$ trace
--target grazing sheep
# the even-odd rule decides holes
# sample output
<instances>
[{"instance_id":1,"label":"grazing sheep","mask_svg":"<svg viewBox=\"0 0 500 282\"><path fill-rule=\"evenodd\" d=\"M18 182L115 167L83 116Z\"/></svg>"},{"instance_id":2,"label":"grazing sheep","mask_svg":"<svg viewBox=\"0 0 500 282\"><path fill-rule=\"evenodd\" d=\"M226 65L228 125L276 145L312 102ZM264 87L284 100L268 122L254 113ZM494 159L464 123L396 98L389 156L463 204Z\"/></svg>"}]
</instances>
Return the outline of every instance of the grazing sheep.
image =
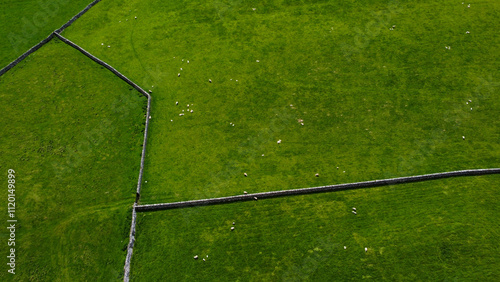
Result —
<instances>
[{"instance_id":1,"label":"grazing sheep","mask_svg":"<svg viewBox=\"0 0 500 282\"><path fill-rule=\"evenodd\" d=\"M245 195L249 193L246 191L243 192Z\"/></svg>"},{"instance_id":2,"label":"grazing sheep","mask_svg":"<svg viewBox=\"0 0 500 282\"><path fill-rule=\"evenodd\" d=\"M150 119L153 117L149 116L149 120Z\"/></svg>"},{"instance_id":3,"label":"grazing sheep","mask_svg":"<svg viewBox=\"0 0 500 282\"><path fill-rule=\"evenodd\" d=\"M356 215L357 215L357 212L353 210L352 213Z\"/></svg>"},{"instance_id":4,"label":"grazing sheep","mask_svg":"<svg viewBox=\"0 0 500 282\"><path fill-rule=\"evenodd\" d=\"M234 231L235 227L231 227L231 231Z\"/></svg>"},{"instance_id":5,"label":"grazing sheep","mask_svg":"<svg viewBox=\"0 0 500 282\"><path fill-rule=\"evenodd\" d=\"M203 259L204 263L206 261L204 257Z\"/></svg>"},{"instance_id":6,"label":"grazing sheep","mask_svg":"<svg viewBox=\"0 0 500 282\"><path fill-rule=\"evenodd\" d=\"M152 93L152 90L149 90L149 93Z\"/></svg>"},{"instance_id":7,"label":"grazing sheep","mask_svg":"<svg viewBox=\"0 0 500 282\"><path fill-rule=\"evenodd\" d=\"M281 139L277 141L277 144L281 144Z\"/></svg>"},{"instance_id":8,"label":"grazing sheep","mask_svg":"<svg viewBox=\"0 0 500 282\"><path fill-rule=\"evenodd\" d=\"M462 136L463 140L465 140L465 136Z\"/></svg>"},{"instance_id":9,"label":"grazing sheep","mask_svg":"<svg viewBox=\"0 0 500 282\"><path fill-rule=\"evenodd\" d=\"M316 173L315 176L318 177L319 177L319 173Z\"/></svg>"},{"instance_id":10,"label":"grazing sheep","mask_svg":"<svg viewBox=\"0 0 500 282\"><path fill-rule=\"evenodd\" d=\"M254 200L258 200L258 198L256 197L254 197Z\"/></svg>"},{"instance_id":11,"label":"grazing sheep","mask_svg":"<svg viewBox=\"0 0 500 282\"><path fill-rule=\"evenodd\" d=\"M244 173L244 176L247 177L248 176L247 173Z\"/></svg>"},{"instance_id":12,"label":"grazing sheep","mask_svg":"<svg viewBox=\"0 0 500 282\"><path fill-rule=\"evenodd\" d=\"M344 245L344 249L347 249L346 245L345 247Z\"/></svg>"},{"instance_id":13,"label":"grazing sheep","mask_svg":"<svg viewBox=\"0 0 500 282\"><path fill-rule=\"evenodd\" d=\"M369 249L365 247L365 252L369 251L367 250Z\"/></svg>"},{"instance_id":14,"label":"grazing sheep","mask_svg":"<svg viewBox=\"0 0 500 282\"><path fill-rule=\"evenodd\" d=\"M177 106L179 102L177 100L176 104Z\"/></svg>"},{"instance_id":15,"label":"grazing sheep","mask_svg":"<svg viewBox=\"0 0 500 282\"><path fill-rule=\"evenodd\" d=\"M193 113L193 110L189 111L192 113Z\"/></svg>"},{"instance_id":16,"label":"grazing sheep","mask_svg":"<svg viewBox=\"0 0 500 282\"><path fill-rule=\"evenodd\" d=\"M235 225L235 222L231 223L234 225Z\"/></svg>"},{"instance_id":17,"label":"grazing sheep","mask_svg":"<svg viewBox=\"0 0 500 282\"><path fill-rule=\"evenodd\" d=\"M212 83L212 81L213 80L209 79L209 83Z\"/></svg>"},{"instance_id":18,"label":"grazing sheep","mask_svg":"<svg viewBox=\"0 0 500 282\"><path fill-rule=\"evenodd\" d=\"M351 208L355 211L357 210L355 207Z\"/></svg>"},{"instance_id":19,"label":"grazing sheep","mask_svg":"<svg viewBox=\"0 0 500 282\"><path fill-rule=\"evenodd\" d=\"M178 73L178 77L182 76L180 75L182 74Z\"/></svg>"},{"instance_id":20,"label":"grazing sheep","mask_svg":"<svg viewBox=\"0 0 500 282\"><path fill-rule=\"evenodd\" d=\"M198 259L198 255L195 255L194 258L196 261Z\"/></svg>"}]
</instances>

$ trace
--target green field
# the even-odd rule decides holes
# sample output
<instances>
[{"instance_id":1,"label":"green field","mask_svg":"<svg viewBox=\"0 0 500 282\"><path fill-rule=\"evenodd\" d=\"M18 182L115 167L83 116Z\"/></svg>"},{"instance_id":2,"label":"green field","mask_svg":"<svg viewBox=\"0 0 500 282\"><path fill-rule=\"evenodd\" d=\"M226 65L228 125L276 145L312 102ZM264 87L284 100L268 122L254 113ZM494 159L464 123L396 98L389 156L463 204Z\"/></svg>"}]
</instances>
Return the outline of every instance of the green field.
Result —
<instances>
[{"instance_id":1,"label":"green field","mask_svg":"<svg viewBox=\"0 0 500 282\"><path fill-rule=\"evenodd\" d=\"M63 32L64 36L120 71L147 91L152 90L152 111L140 204L168 202L325 185L465 169L498 167L500 162L500 51L500 1L488 0L471 4L451 1L323 0L217 0L211 1L103 0ZM495 281L499 279L499 176L457 178L394 186L139 214L132 269L132 280L301 281L362 280L442 280ZM0 78L1 170L16 169L18 212L18 280L123 280L123 267L142 147L146 99L111 73L56 39ZM91 1L55 1L58 10L38 19L40 3L31 1L0 3L4 42L0 47L0 62L6 64L68 20ZM18 46L9 41L20 28L23 40ZM0 272L0 281L6 280L8 272ZM357 217L350 212L353 206L359 208ZM40 23L31 31L29 21ZM6 240L9 233L2 231L0 237Z\"/></svg>"},{"instance_id":2,"label":"green field","mask_svg":"<svg viewBox=\"0 0 500 282\"><path fill-rule=\"evenodd\" d=\"M131 206L134 200L140 159L146 98L109 72L65 44L55 39L0 78L0 122L2 126L0 133L0 169L7 183L7 169L14 169L16 178L16 246L17 263L15 277L8 273L6 263L9 250L7 246L7 184L4 193L5 209L0 218L4 225L0 234L2 261L1 282L13 278L18 281L61 281L116 280L122 277L130 224Z\"/></svg>"},{"instance_id":3,"label":"green field","mask_svg":"<svg viewBox=\"0 0 500 282\"><path fill-rule=\"evenodd\" d=\"M217 206L180 209L138 214L138 232L132 267L132 281L360 281L365 279L399 281L497 281L500 275L499 223L498 219L500 195L498 191L499 176L466 177L378 188L263 200ZM357 208L357 216L351 213L352 206ZM229 231L234 221L235 231ZM193 259L195 255L199 256L198 260Z\"/></svg>"},{"instance_id":4,"label":"green field","mask_svg":"<svg viewBox=\"0 0 500 282\"><path fill-rule=\"evenodd\" d=\"M236 1L232 2L180 1L166 3L151 1L104 1L65 31L64 35L112 65L147 89L153 90L152 119L146 166L141 203L154 203L240 194L244 191L253 192L285 189L498 165L500 159L499 122L493 113L499 113L498 74L500 37L496 31L500 5L497 1L485 1L470 8L457 2L409 1L391 7L387 1L305 1L301 3L290 1ZM187 114L187 104L195 111ZM346 45L354 46L346 52Z\"/></svg>"},{"instance_id":5,"label":"green field","mask_svg":"<svg viewBox=\"0 0 500 282\"><path fill-rule=\"evenodd\" d=\"M45 38L56 29L60 27L89 4L92 1L86 0L59 0L55 1L41 0L25 0L21 1L13 0L0 1L0 22L3 26L0 30L0 36L3 40L0 43L0 68L2 68L33 46Z\"/></svg>"}]
</instances>

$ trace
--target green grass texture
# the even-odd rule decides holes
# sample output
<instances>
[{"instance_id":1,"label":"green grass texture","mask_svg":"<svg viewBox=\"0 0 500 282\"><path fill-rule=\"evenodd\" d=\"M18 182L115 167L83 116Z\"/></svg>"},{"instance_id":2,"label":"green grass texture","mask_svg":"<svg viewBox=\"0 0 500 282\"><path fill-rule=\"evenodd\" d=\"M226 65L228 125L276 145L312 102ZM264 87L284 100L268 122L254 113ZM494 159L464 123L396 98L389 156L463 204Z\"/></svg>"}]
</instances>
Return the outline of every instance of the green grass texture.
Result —
<instances>
[{"instance_id":1,"label":"green grass texture","mask_svg":"<svg viewBox=\"0 0 500 282\"><path fill-rule=\"evenodd\" d=\"M500 110L498 65L500 57L498 27L500 2L488 0L471 6L451 1L260 1L110 1L102 2L64 32L65 36L113 66L146 89L153 90L152 115L144 181L141 203L156 203L234 195L244 193L288 189L474 168L497 167L500 160L500 139L498 114Z\"/></svg>"},{"instance_id":2,"label":"green grass texture","mask_svg":"<svg viewBox=\"0 0 500 282\"><path fill-rule=\"evenodd\" d=\"M0 133L0 168L6 184L4 193L5 209L0 218L5 225L0 233L0 241L6 242L1 251L4 263L9 255L7 221L7 169L15 169L16 191L16 275L9 274L5 262L0 273L0 281L61 281L116 280L123 276L123 269L130 226L131 207L134 200L140 161L144 126L146 98L111 73L59 40L55 39L0 78L0 122L2 126Z\"/></svg>"},{"instance_id":3,"label":"green grass texture","mask_svg":"<svg viewBox=\"0 0 500 282\"><path fill-rule=\"evenodd\" d=\"M364 280L381 281L496 281L500 275L499 223L498 218L500 197L498 192L500 176L465 177L377 188L262 200L217 206L199 207L138 214L137 237L132 264L131 281L360 281ZM352 207L357 209L357 216L352 213Z\"/></svg>"},{"instance_id":4,"label":"green grass texture","mask_svg":"<svg viewBox=\"0 0 500 282\"><path fill-rule=\"evenodd\" d=\"M59 28L87 6L92 0L58 0L54 1L44 0L25 0L21 1L13 0L0 1L0 22L3 26L0 30L0 38L3 38L0 42L0 68L2 68L25 52L33 46L37 44L55 30Z\"/></svg>"}]
</instances>

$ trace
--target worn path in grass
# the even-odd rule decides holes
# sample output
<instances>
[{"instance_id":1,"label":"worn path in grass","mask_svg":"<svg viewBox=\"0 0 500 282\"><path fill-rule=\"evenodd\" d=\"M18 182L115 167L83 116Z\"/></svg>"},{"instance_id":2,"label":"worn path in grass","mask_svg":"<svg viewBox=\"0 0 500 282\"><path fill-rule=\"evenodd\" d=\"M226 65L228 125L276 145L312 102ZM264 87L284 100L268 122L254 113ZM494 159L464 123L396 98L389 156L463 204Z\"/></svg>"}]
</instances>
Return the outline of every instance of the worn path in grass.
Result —
<instances>
[{"instance_id":1,"label":"worn path in grass","mask_svg":"<svg viewBox=\"0 0 500 282\"><path fill-rule=\"evenodd\" d=\"M146 98L114 75L58 40L54 39L0 78L1 122L4 126L0 136L2 140L0 170L12 169L16 170L16 217L18 221L16 232L16 265L17 273L14 279L19 281L36 280L40 281L67 280L114 280L123 278L123 266L130 225L130 207L135 198L136 185L143 134ZM1 271L0 280L7 281L8 271ZM6 239L9 234L2 230L0 237ZM6 214L2 214L1 219L5 221Z\"/></svg>"}]
</instances>

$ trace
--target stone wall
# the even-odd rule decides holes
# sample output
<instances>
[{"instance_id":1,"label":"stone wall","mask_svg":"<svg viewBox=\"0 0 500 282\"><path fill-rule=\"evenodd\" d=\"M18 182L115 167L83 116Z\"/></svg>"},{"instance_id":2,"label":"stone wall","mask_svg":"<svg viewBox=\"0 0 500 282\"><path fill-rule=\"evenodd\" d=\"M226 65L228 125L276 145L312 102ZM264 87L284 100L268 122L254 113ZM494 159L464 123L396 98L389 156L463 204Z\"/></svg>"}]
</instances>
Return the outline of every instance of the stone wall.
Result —
<instances>
[{"instance_id":1,"label":"stone wall","mask_svg":"<svg viewBox=\"0 0 500 282\"><path fill-rule=\"evenodd\" d=\"M272 198L293 195L298 195L318 193L375 187L399 184L425 181L462 176L472 176L492 174L500 174L500 168L495 168L491 169L464 170L422 175L387 179L361 182L306 188L267 192L242 195L208 199L169 203L145 205L140 205L136 207L136 212L141 212L161 210L197 206L212 205L235 202L242 201L249 201L258 199Z\"/></svg>"},{"instance_id":2,"label":"stone wall","mask_svg":"<svg viewBox=\"0 0 500 282\"><path fill-rule=\"evenodd\" d=\"M130 233L129 238L129 243L127 247L127 254L124 269L124 281L129 281L130 277L130 268L131 260L133 252L133 248L135 243L136 221L137 217L136 210L136 205L135 203L132 212L132 217Z\"/></svg>"},{"instance_id":3,"label":"stone wall","mask_svg":"<svg viewBox=\"0 0 500 282\"><path fill-rule=\"evenodd\" d=\"M66 23L54 32L59 33L60 33L63 31L79 18L91 8L99 2L102 0L95 0L87 6L80 12L72 18Z\"/></svg>"},{"instance_id":4,"label":"stone wall","mask_svg":"<svg viewBox=\"0 0 500 282\"><path fill-rule=\"evenodd\" d=\"M19 57L8 65L2 69L0 71L0 76L1 76L11 69L27 57L42 47L42 46L51 41L54 36L53 32L50 35L24 53Z\"/></svg>"}]
</instances>

